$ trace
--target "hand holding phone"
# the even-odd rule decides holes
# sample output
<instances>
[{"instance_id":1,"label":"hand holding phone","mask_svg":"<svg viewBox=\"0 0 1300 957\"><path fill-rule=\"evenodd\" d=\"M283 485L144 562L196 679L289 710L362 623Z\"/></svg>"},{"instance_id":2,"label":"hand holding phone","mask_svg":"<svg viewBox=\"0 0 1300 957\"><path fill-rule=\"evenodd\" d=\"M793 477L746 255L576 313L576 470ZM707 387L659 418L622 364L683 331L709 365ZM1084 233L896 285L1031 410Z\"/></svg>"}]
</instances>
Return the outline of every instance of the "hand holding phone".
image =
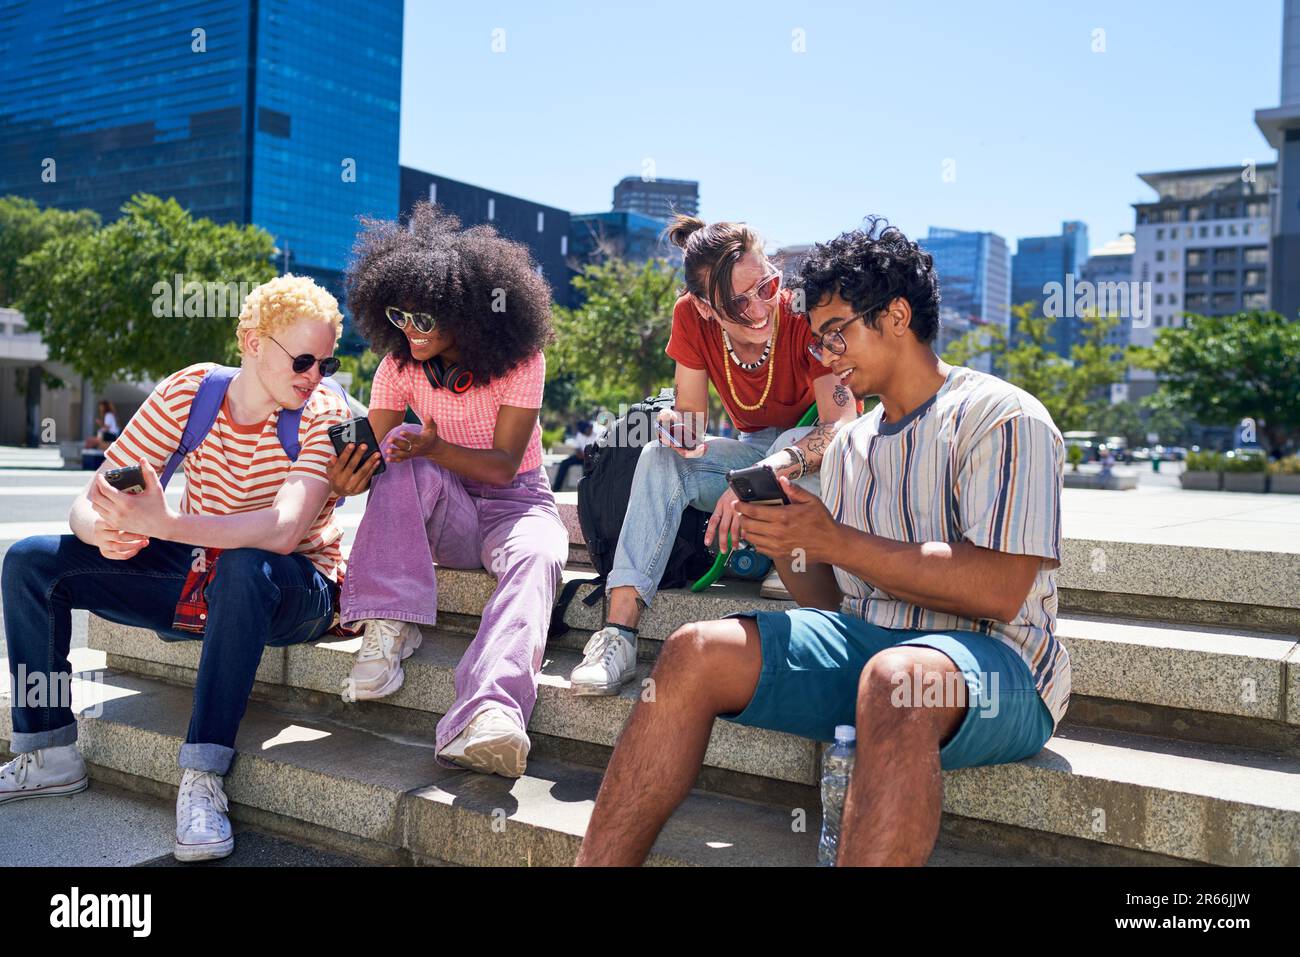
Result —
<instances>
[{"instance_id":1,"label":"hand holding phone","mask_svg":"<svg viewBox=\"0 0 1300 957\"><path fill-rule=\"evenodd\" d=\"M132 494L138 494L144 491L145 485L141 468L137 466L110 469L103 474L105 479L114 489Z\"/></svg>"},{"instance_id":2,"label":"hand holding phone","mask_svg":"<svg viewBox=\"0 0 1300 957\"><path fill-rule=\"evenodd\" d=\"M703 452L703 444L699 439L692 420L700 417L697 413L688 413L684 416L675 409L664 409L659 412L656 423L657 436L663 444L691 457L695 457L691 453L699 454Z\"/></svg>"},{"instance_id":3,"label":"hand holding phone","mask_svg":"<svg viewBox=\"0 0 1300 957\"><path fill-rule=\"evenodd\" d=\"M365 457L358 456L354 450L352 457L355 461L352 471L356 472L369 462L372 454L379 451L379 445L367 417L356 417L345 422L336 424L328 429L328 435L337 455L341 456L347 445L351 444L358 447L365 445ZM374 474L382 473L386 468L382 455L374 470Z\"/></svg>"},{"instance_id":4,"label":"hand holding phone","mask_svg":"<svg viewBox=\"0 0 1300 957\"><path fill-rule=\"evenodd\" d=\"M773 505L790 505L790 500L780 485L772 468L766 465L758 465L747 468L728 471L727 477L729 485L739 500L748 504Z\"/></svg>"}]
</instances>

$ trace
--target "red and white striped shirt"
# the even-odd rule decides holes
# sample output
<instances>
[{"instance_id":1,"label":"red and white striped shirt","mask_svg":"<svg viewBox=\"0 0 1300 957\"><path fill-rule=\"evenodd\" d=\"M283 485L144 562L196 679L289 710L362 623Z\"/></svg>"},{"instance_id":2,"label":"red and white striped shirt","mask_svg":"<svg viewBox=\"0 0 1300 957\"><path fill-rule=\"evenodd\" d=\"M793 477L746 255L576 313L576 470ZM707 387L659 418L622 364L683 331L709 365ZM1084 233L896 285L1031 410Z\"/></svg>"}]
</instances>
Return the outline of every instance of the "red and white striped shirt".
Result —
<instances>
[{"instance_id":1,"label":"red and white striped shirt","mask_svg":"<svg viewBox=\"0 0 1300 957\"><path fill-rule=\"evenodd\" d=\"M269 508L286 479L300 476L326 482L334 451L326 430L352 416L342 398L327 388L318 388L304 406L299 429L301 451L296 461L291 461L279 442L277 431L278 411L259 424L239 425L231 418L227 396L213 426L200 445L183 459L186 485L180 508L183 514L225 515ZM127 467L147 459L159 473L179 445L199 383L214 363L199 363L181 370L161 381L104 455L113 467ZM342 532L334 516L335 496L330 496L294 552L302 553L326 576L334 580L345 570L340 548Z\"/></svg>"}]
</instances>

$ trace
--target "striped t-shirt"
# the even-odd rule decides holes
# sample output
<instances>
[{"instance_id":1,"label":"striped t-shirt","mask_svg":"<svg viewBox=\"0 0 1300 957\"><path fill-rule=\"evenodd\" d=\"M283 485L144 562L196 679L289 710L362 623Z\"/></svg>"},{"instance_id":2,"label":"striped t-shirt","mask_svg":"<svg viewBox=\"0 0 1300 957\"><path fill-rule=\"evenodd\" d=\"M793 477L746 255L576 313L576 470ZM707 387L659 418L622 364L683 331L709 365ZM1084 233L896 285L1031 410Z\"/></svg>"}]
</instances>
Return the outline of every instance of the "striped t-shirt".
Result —
<instances>
[{"instance_id":1,"label":"striped t-shirt","mask_svg":"<svg viewBox=\"0 0 1300 957\"><path fill-rule=\"evenodd\" d=\"M836 521L884 538L912 543L965 541L984 548L1044 558L1023 606L1012 623L971 619L923 608L889 594L836 566L835 577L845 596L841 609L883 627L931 631L963 630L984 633L1013 647L1029 666L1040 695L1058 725L1066 710L1071 684L1069 655L1055 636L1058 599L1055 570L1060 563L1060 499L1064 466L1064 443L1048 412L1034 396L996 377L963 367L954 367L933 398L896 422L886 422L882 404L838 433L822 460L822 497Z\"/></svg>"},{"instance_id":2,"label":"striped t-shirt","mask_svg":"<svg viewBox=\"0 0 1300 957\"><path fill-rule=\"evenodd\" d=\"M372 385L370 408L404 412L409 405L424 422L431 419L437 423L439 437L453 444L472 449L493 449L497 419L502 406L540 410L543 396L546 366L543 354L537 351L503 376L475 386L460 394L431 386L420 362L409 360L402 366L392 355L385 356L377 368ZM517 474L536 471L542 463L541 430L538 421L534 426Z\"/></svg>"},{"instance_id":3,"label":"striped t-shirt","mask_svg":"<svg viewBox=\"0 0 1300 957\"><path fill-rule=\"evenodd\" d=\"M180 507L183 514L223 515L269 508L286 478L301 476L328 483L328 468L335 454L326 430L332 425L349 419L351 414L341 397L323 386L313 393L303 410L299 431L301 448L297 461L290 461L277 436L278 411L259 424L239 425L232 420L227 396L207 437L183 461L186 483ZM200 363L175 372L159 383L104 455L112 467L132 466L144 458L160 473L180 443L198 385L214 364ZM342 532L334 516L335 497L331 495L294 551L305 555L323 575L336 580L345 567L340 548Z\"/></svg>"}]
</instances>

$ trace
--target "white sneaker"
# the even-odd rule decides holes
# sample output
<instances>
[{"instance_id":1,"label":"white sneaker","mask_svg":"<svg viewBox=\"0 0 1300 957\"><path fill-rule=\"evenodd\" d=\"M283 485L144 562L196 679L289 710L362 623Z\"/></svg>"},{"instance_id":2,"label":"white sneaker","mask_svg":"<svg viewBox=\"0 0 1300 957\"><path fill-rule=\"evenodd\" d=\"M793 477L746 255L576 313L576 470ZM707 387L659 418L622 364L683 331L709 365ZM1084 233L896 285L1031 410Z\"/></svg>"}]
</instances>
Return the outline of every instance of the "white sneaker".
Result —
<instances>
[{"instance_id":1,"label":"white sneaker","mask_svg":"<svg viewBox=\"0 0 1300 957\"><path fill-rule=\"evenodd\" d=\"M612 695L636 676L636 644L627 640L615 627L607 626L592 635L583 651L584 659L570 674L571 693L575 695Z\"/></svg>"},{"instance_id":2,"label":"white sneaker","mask_svg":"<svg viewBox=\"0 0 1300 957\"><path fill-rule=\"evenodd\" d=\"M439 756L467 768L484 773L495 773L512 778L520 777L524 773L531 744L527 735L511 716L499 708L488 708L475 715L458 736L439 752Z\"/></svg>"},{"instance_id":3,"label":"white sneaker","mask_svg":"<svg viewBox=\"0 0 1300 957\"><path fill-rule=\"evenodd\" d=\"M188 862L224 858L233 853L234 841L228 816L228 801L223 789L221 775L185 768L178 795L176 817L176 839L173 856L179 861Z\"/></svg>"},{"instance_id":4,"label":"white sneaker","mask_svg":"<svg viewBox=\"0 0 1300 957\"><path fill-rule=\"evenodd\" d=\"M774 568L764 580L760 589L760 596L764 598L784 600L793 600L778 573Z\"/></svg>"},{"instance_id":5,"label":"white sneaker","mask_svg":"<svg viewBox=\"0 0 1300 957\"><path fill-rule=\"evenodd\" d=\"M87 789L89 782L84 762L75 744L46 748L24 753L0 767L0 804L32 798L70 795Z\"/></svg>"},{"instance_id":6,"label":"white sneaker","mask_svg":"<svg viewBox=\"0 0 1300 957\"><path fill-rule=\"evenodd\" d=\"M365 620L363 641L350 674L343 682L342 699L347 702L382 698L395 692L401 687L405 676L400 662L409 657L422 643L422 634L418 625L410 622L385 619Z\"/></svg>"}]
</instances>

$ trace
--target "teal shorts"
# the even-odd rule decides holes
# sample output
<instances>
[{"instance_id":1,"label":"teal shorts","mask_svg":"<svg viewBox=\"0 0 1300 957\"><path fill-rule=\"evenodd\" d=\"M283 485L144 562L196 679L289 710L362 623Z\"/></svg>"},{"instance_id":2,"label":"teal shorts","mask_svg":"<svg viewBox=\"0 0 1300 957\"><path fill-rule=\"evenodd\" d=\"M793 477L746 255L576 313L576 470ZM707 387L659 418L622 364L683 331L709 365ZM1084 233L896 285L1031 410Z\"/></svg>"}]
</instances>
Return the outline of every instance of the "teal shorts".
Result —
<instances>
[{"instance_id":1,"label":"teal shorts","mask_svg":"<svg viewBox=\"0 0 1300 957\"><path fill-rule=\"evenodd\" d=\"M1038 753L1053 733L1053 718L1037 691L1028 666L1009 645L992 637L969 631L932 632L882 628L856 616L810 608L799 608L784 612L751 611L729 617L754 617L761 636L762 669L753 697L742 713L720 717L740 724L775 730L823 741L833 741L835 725L855 725L859 677L871 657L889 647L915 645L936 649L952 660L962 674L967 688L967 712L957 731L940 748L941 767L949 769L1014 762ZM927 688L919 678L902 680L894 689L900 700L943 701L933 696L943 690L932 684Z\"/></svg>"}]
</instances>

